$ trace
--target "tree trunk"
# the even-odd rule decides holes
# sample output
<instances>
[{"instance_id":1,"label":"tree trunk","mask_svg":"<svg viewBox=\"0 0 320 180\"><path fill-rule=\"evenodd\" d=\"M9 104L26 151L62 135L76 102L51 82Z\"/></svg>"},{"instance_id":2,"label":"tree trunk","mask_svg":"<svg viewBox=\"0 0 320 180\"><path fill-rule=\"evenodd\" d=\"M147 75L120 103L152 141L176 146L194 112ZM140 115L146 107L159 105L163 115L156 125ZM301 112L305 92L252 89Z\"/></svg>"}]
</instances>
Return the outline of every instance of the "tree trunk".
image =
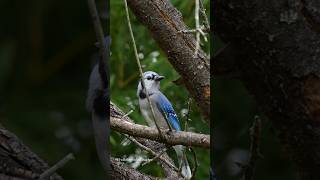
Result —
<instances>
[{"instance_id":1,"label":"tree trunk","mask_svg":"<svg viewBox=\"0 0 320 180\"><path fill-rule=\"evenodd\" d=\"M142 24L146 26L151 33L153 37L160 47L168 57L168 59L175 69L181 76L184 84L194 99L208 123L210 120L210 63L204 52L200 48L197 56L194 56L196 47L196 42L193 35L180 32L180 31L187 30L187 26L184 23L180 12L171 4L169 0L128 0L128 5Z\"/></svg>"},{"instance_id":2,"label":"tree trunk","mask_svg":"<svg viewBox=\"0 0 320 180\"><path fill-rule=\"evenodd\" d=\"M304 180L315 180L320 178L320 32L319 34L320 1L316 0L310 0L307 2L303 0L270 0L266 1L246 0L242 1L230 0L216 0L213 6L215 31L223 41L230 44L226 49L228 49L228 61L230 60L230 56L233 55L234 63L235 67L241 75L241 79L249 90L255 97L262 111L267 115L273 126L286 151L291 155L292 160L296 163L299 174L299 179ZM218 58L223 59L223 51Z\"/></svg>"},{"instance_id":3,"label":"tree trunk","mask_svg":"<svg viewBox=\"0 0 320 180\"><path fill-rule=\"evenodd\" d=\"M38 178L40 174L42 174L45 170L49 169L49 166L26 146L12 133L0 126L0 179L17 180L29 180ZM62 180L64 179L55 173L49 178L52 180Z\"/></svg>"}]
</instances>

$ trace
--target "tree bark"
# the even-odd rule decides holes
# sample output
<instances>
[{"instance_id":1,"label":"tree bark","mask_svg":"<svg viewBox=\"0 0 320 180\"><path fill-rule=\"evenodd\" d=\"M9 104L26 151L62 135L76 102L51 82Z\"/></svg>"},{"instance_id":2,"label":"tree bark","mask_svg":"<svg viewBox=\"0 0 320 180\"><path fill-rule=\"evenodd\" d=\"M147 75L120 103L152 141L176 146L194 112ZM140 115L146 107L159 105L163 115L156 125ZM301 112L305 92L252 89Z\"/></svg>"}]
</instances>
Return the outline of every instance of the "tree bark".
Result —
<instances>
[{"instance_id":1,"label":"tree bark","mask_svg":"<svg viewBox=\"0 0 320 180\"><path fill-rule=\"evenodd\" d=\"M111 158L111 167L110 176L112 179L121 180L156 180L156 178L154 177L149 176L145 175L134 169L129 167L126 165L115 160L116 159Z\"/></svg>"},{"instance_id":2,"label":"tree bark","mask_svg":"<svg viewBox=\"0 0 320 180\"><path fill-rule=\"evenodd\" d=\"M266 1L246 0L242 1L230 0L216 0L213 6L215 31L223 41L230 44L233 50L232 54L237 69L241 75L241 79L249 90L255 97L262 111L267 115L273 126L286 151L290 154L297 167L299 173L298 177L302 180L314 180L319 179L320 175L320 34L317 27L319 27L320 1L316 0L272 0Z\"/></svg>"},{"instance_id":3,"label":"tree bark","mask_svg":"<svg viewBox=\"0 0 320 180\"><path fill-rule=\"evenodd\" d=\"M171 180L181 180L183 179L180 174L175 171L168 165L158 158L156 161L160 163L161 167L163 168L166 179ZM148 139L142 138L136 138L136 140L145 146L153 150L154 152L159 153L165 148L165 145ZM122 121L133 122L128 116L125 116L125 113L120 110L116 105L111 102L110 103L110 119L114 118L118 119L122 119ZM118 172L112 172L111 175L112 178L116 179L119 177L123 178L121 177L126 173L121 172L121 168L114 168L113 171L120 171ZM168 153L163 153L162 157L172 164L174 164L173 160L166 154ZM137 175L136 176L143 179L144 178L148 179L149 178L155 178L147 175L144 176L146 177L142 177L143 174L137 171L136 170ZM114 162L115 161L111 161L113 167ZM131 173L134 173L134 171L130 170ZM130 175L130 172L129 174L126 175Z\"/></svg>"},{"instance_id":4,"label":"tree bark","mask_svg":"<svg viewBox=\"0 0 320 180\"><path fill-rule=\"evenodd\" d=\"M206 148L210 148L210 135L195 133L191 132L179 131L180 132L174 131L170 132L169 129L165 130L161 129L162 134L164 135L165 139L161 139L161 137L157 129L125 121L124 121L120 118L111 117L110 120L111 128L119 132L127 134L136 137L140 137L164 143L171 145L179 145L192 146Z\"/></svg>"},{"instance_id":5,"label":"tree bark","mask_svg":"<svg viewBox=\"0 0 320 180\"><path fill-rule=\"evenodd\" d=\"M169 0L128 0L128 4L131 9L139 21L148 28L156 42L158 43L160 47L166 54L170 62L183 79L184 84L189 92L195 100L198 106L208 123L210 123L210 63L204 52L200 48L197 56L194 56L196 45L195 37L191 34L182 33L179 31L187 30L187 27L184 23L180 12L172 6Z\"/></svg>"},{"instance_id":6,"label":"tree bark","mask_svg":"<svg viewBox=\"0 0 320 180\"><path fill-rule=\"evenodd\" d=\"M45 170L49 169L49 166L25 145L12 133L0 126L0 179L8 179L12 178L12 180L16 179L17 180L28 180L38 178L40 174L44 172ZM56 180L62 180L64 179L55 173L51 177L45 179Z\"/></svg>"}]
</instances>

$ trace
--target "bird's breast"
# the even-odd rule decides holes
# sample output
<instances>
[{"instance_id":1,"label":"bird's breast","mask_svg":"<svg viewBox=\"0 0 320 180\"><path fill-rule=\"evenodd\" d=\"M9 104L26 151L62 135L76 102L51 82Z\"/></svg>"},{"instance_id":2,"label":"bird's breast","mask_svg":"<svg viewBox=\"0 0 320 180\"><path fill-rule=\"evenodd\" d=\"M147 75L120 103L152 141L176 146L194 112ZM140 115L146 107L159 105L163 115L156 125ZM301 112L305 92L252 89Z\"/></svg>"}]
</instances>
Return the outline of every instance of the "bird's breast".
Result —
<instances>
[{"instance_id":1,"label":"bird's breast","mask_svg":"<svg viewBox=\"0 0 320 180\"><path fill-rule=\"evenodd\" d=\"M149 126L154 127L155 127L152 111L151 111L149 103L147 99L147 98L143 99L139 99L139 103L141 112L143 115ZM155 104L155 102L154 104L151 97L150 99L153 109L154 113L156 122L159 127L163 128L168 129L168 126L166 121L162 114L159 110Z\"/></svg>"}]
</instances>

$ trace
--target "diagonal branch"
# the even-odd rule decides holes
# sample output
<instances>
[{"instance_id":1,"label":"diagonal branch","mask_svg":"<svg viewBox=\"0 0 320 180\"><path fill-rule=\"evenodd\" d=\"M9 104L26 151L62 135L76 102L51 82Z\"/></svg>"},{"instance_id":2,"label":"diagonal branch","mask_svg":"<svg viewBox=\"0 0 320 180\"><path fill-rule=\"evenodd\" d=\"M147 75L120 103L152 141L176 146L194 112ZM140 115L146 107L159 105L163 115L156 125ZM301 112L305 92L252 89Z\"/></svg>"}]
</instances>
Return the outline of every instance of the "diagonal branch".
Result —
<instances>
[{"instance_id":1,"label":"diagonal branch","mask_svg":"<svg viewBox=\"0 0 320 180\"><path fill-rule=\"evenodd\" d=\"M143 174L136 170L130 167L129 167L123 163L119 162L112 158L110 159L111 163L111 166L110 177L119 179L134 180L156 180L157 178Z\"/></svg>"},{"instance_id":2,"label":"diagonal branch","mask_svg":"<svg viewBox=\"0 0 320 180\"><path fill-rule=\"evenodd\" d=\"M196 49L196 41L193 34L185 33L180 33L183 31L188 29L183 20L179 11L173 7L169 0L128 0L128 5L141 23L147 27L160 47L168 57L168 59L175 69L181 76L187 89L194 99L208 123L210 120L210 64L209 60L201 48L199 50L197 56L193 56Z\"/></svg>"},{"instance_id":3,"label":"diagonal branch","mask_svg":"<svg viewBox=\"0 0 320 180\"><path fill-rule=\"evenodd\" d=\"M135 57L138 67L141 79L141 84L142 82L143 87L146 87L145 84L143 76L142 66L141 66L136 45L132 29L130 20L129 13L128 9L127 2L128 1L124 0L125 7L127 20L129 30L133 46ZM148 88L144 88L149 106L152 113L153 120L155 124L157 129L161 136L161 138L165 138L162 135L160 128L156 120L155 119L155 113L152 105L150 99L149 94L147 89ZM170 128L169 122L168 125Z\"/></svg>"},{"instance_id":4,"label":"diagonal branch","mask_svg":"<svg viewBox=\"0 0 320 180\"><path fill-rule=\"evenodd\" d=\"M169 162L160 155L159 155L151 149L145 146L130 136L126 135L127 138L131 141L138 145L138 146L144 150L145 150L150 153L154 156L157 157L167 164L169 166L175 170L175 171L179 172L179 169L176 167L170 162Z\"/></svg>"},{"instance_id":5,"label":"diagonal branch","mask_svg":"<svg viewBox=\"0 0 320 180\"><path fill-rule=\"evenodd\" d=\"M42 173L39 178L39 180L42 180L46 178L51 176L54 173L60 168L61 168L69 161L75 159L74 155L71 153L70 153L61 160L58 162L53 166L47 170Z\"/></svg>"},{"instance_id":6,"label":"diagonal branch","mask_svg":"<svg viewBox=\"0 0 320 180\"><path fill-rule=\"evenodd\" d=\"M35 154L12 133L7 130L3 127L0 126L0 173L7 173L11 175L10 177L3 174L0 175L0 179L10 178L13 176L17 176L22 177L27 179L43 172L49 168L48 164L46 163ZM64 180L57 173L54 173L49 177L45 179L60 180ZM6 172L6 170L10 170L10 172Z\"/></svg>"},{"instance_id":7,"label":"diagonal branch","mask_svg":"<svg viewBox=\"0 0 320 180\"><path fill-rule=\"evenodd\" d=\"M250 129L251 142L250 147L250 158L247 166L246 167L244 175L244 180L253 180L254 178L254 173L256 166L257 160L258 160L260 156L260 152L259 148L261 132L261 119L257 116L256 116L253 123L252 127Z\"/></svg>"},{"instance_id":8,"label":"diagonal branch","mask_svg":"<svg viewBox=\"0 0 320 180\"><path fill-rule=\"evenodd\" d=\"M135 139L140 143L145 146L149 148L153 151L158 154L162 153L161 157L162 157L167 161L173 164L174 163L172 159L165 153L163 151L166 147L165 145L148 139L136 137ZM156 159L160 164L164 171L166 178L167 179L181 180L181 175L160 159ZM121 111L118 107L111 102L110 103L110 116L112 117L121 119L122 121L133 122L128 116L125 116L125 113Z\"/></svg>"}]
</instances>

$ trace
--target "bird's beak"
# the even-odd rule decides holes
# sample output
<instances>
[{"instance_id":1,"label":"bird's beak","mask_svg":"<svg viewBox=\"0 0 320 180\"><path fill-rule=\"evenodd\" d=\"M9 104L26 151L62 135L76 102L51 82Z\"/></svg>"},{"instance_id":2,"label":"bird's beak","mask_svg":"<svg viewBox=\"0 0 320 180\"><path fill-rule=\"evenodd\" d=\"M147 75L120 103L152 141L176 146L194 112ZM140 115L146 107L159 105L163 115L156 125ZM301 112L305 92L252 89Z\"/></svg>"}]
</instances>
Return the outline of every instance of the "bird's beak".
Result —
<instances>
[{"instance_id":1,"label":"bird's beak","mask_svg":"<svg viewBox=\"0 0 320 180\"><path fill-rule=\"evenodd\" d=\"M164 79L164 76L158 76L154 79L157 81L162 81L160 80Z\"/></svg>"}]
</instances>

